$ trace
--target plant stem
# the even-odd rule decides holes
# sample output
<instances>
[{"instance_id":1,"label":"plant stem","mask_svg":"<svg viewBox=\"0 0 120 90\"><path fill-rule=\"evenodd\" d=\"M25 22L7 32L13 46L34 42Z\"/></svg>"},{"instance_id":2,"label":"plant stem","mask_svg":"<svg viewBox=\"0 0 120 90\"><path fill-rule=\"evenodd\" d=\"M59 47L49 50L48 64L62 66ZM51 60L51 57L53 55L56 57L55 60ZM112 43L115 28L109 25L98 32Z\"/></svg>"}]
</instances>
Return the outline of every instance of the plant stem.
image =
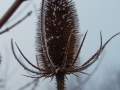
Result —
<instances>
[{"instance_id":1,"label":"plant stem","mask_svg":"<svg viewBox=\"0 0 120 90\"><path fill-rule=\"evenodd\" d=\"M56 74L56 80L57 86L57 90L65 90L65 84L64 81L65 83L64 79L65 81L64 76L65 75L64 72L58 71Z\"/></svg>"}]
</instances>

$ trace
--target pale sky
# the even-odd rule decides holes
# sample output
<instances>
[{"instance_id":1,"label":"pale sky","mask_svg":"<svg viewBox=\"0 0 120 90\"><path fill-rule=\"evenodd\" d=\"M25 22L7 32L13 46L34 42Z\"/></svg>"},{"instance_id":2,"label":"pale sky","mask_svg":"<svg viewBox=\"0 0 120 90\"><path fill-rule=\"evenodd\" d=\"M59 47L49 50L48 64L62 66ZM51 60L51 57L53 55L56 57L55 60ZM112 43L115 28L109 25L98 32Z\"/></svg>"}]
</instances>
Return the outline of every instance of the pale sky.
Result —
<instances>
[{"instance_id":1,"label":"pale sky","mask_svg":"<svg viewBox=\"0 0 120 90\"><path fill-rule=\"evenodd\" d=\"M19 64L15 59L12 53L11 49L11 45L10 41L12 37L15 43L16 41L22 51L29 60L35 64L36 64L35 57L35 40L36 26L37 18L35 12L34 5L36 5L37 9L38 10L39 10L41 0L29 0L25 2L24 2L10 20L5 24L1 30L3 30L22 18L24 16L31 10L33 11L32 15L25 20L20 24L14 28L8 33L6 33L0 36L0 53L2 54L3 58L3 63L1 67L2 67L0 73L0 77L4 77L8 79L6 90L16 90L20 87L21 87L27 82L31 81L32 80L21 75L22 74L27 74L26 72ZM107 40L113 35L120 31L120 0L72 0L75 2L79 20L80 26L80 31L83 35L88 29L88 34L87 36L80 55L81 59L81 64L88 60L94 53L98 50L100 42L100 31L102 32L103 38L103 43ZM119 70L120 58L120 54L119 56L120 50L120 35L116 37L106 46L105 50L105 54L104 59L101 64L100 67L91 79L85 85L85 86L84 90L97 90L99 86L103 83L108 79L113 78L114 80L115 76L115 73L111 71L114 71ZM11 5L15 0L0 0L0 19L6 11ZM46 80L42 82L42 80L41 79L39 87L45 90L50 90L49 87L56 87L54 83L56 82L50 82L50 80ZM94 68L97 63L97 62L85 71L86 72L90 74ZM15 49L16 53L17 53L18 57L22 58L16 47ZM27 9L23 8L31 1L32 1L30 5ZM24 63L27 65L26 61ZM24 90L28 90L30 89L26 89ZM39 13L38 11L36 12ZM11 85L16 85L14 86Z\"/></svg>"}]
</instances>

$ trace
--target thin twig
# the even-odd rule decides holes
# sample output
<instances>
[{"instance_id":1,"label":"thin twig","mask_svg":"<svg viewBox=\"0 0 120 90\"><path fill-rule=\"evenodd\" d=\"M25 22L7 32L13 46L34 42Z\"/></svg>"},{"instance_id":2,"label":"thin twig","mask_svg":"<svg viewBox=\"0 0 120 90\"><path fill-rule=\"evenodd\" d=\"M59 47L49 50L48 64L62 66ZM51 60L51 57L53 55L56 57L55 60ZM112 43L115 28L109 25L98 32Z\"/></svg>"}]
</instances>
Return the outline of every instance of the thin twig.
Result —
<instances>
[{"instance_id":1,"label":"thin twig","mask_svg":"<svg viewBox=\"0 0 120 90\"><path fill-rule=\"evenodd\" d=\"M14 24L8 28L6 28L6 29L1 31L0 34L2 34L9 31L10 29L14 27L20 23L29 16L31 15L32 11L31 11L27 13L27 15L22 18L22 19L18 21Z\"/></svg>"},{"instance_id":2,"label":"thin twig","mask_svg":"<svg viewBox=\"0 0 120 90\"><path fill-rule=\"evenodd\" d=\"M24 13L26 9L28 9L31 4L34 0L29 0L29 2L23 7L21 7L21 8L18 13L17 13L6 22L5 25L7 25L11 23L20 17L22 13Z\"/></svg>"},{"instance_id":3,"label":"thin twig","mask_svg":"<svg viewBox=\"0 0 120 90\"><path fill-rule=\"evenodd\" d=\"M2 28L2 27L13 14L18 8L22 3L23 1L27 1L25 0L15 0L15 2L13 4L3 16L0 20L0 28Z\"/></svg>"},{"instance_id":4,"label":"thin twig","mask_svg":"<svg viewBox=\"0 0 120 90\"><path fill-rule=\"evenodd\" d=\"M26 88L35 82L39 80L38 78L36 79L35 79L32 81L28 83L22 87L17 90L22 90Z\"/></svg>"},{"instance_id":5,"label":"thin twig","mask_svg":"<svg viewBox=\"0 0 120 90\"><path fill-rule=\"evenodd\" d=\"M34 85L32 89L30 90L35 90L39 84L39 78L38 80L34 82Z\"/></svg>"},{"instance_id":6,"label":"thin twig","mask_svg":"<svg viewBox=\"0 0 120 90\"><path fill-rule=\"evenodd\" d=\"M92 76L93 76L100 66L102 62L105 55L105 53L104 51L99 61L94 69L90 75L92 75L90 76L88 76L85 80L81 81L76 77L76 80L78 85L71 89L72 90L76 90L80 88L80 86L83 86L87 81L91 79Z\"/></svg>"},{"instance_id":7,"label":"thin twig","mask_svg":"<svg viewBox=\"0 0 120 90\"><path fill-rule=\"evenodd\" d=\"M92 72L90 77L88 77L83 81L80 83L82 85L86 83L95 73L99 68L104 58L105 54L105 53L104 51L99 61L96 66Z\"/></svg>"}]
</instances>

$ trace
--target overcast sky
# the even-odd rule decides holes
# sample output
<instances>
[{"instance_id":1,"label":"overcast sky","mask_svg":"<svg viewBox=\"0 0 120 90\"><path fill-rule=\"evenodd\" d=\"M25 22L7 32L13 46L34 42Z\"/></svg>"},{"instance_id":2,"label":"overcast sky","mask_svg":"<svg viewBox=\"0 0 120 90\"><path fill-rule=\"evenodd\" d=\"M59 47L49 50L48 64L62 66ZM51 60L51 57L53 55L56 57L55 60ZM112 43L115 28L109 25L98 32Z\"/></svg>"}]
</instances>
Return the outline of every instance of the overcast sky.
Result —
<instances>
[{"instance_id":1,"label":"overcast sky","mask_svg":"<svg viewBox=\"0 0 120 90\"><path fill-rule=\"evenodd\" d=\"M25 2L24 2L17 11L11 18L4 26L1 30L3 30L22 18L24 16L30 11L32 10L33 11L32 15L25 20L20 24L14 28L8 33L6 33L2 35L0 35L0 51L2 55L3 59L3 62L1 70L2 74L0 77L6 77L4 76L3 76L6 70L8 70L8 74L6 73L8 79L7 88L6 90L8 90L8 88L11 88L11 90L16 90L27 82L31 81L31 79L25 77L20 74L26 74L26 72L18 63L13 56L12 52L11 51L11 45L10 41L13 37L13 41L17 43L22 51L28 59L32 61L35 65L36 64L35 59L35 40L36 26L37 18L35 13L34 4L39 11L41 0L29 0ZM75 3L78 14L80 26L80 31L83 35L88 29L88 34L87 36L80 55L81 59L81 64L87 60L88 59L98 50L100 42L100 31L102 31L103 39L103 43L108 40L111 36L118 32L120 32L120 0L73 0ZM83 90L90 90L89 87L91 85L90 83L96 80L97 80L95 88L93 84L92 87L96 90L98 84L98 87L101 83L105 82L106 78L115 78L115 74L110 71L111 69L114 70L118 70L120 62L120 35L116 37L106 46L105 50L105 56L103 61L102 62L100 67L95 74L86 85L86 88ZM4 16L3 15L12 4L15 0L0 0L0 17ZM88 67L87 73L91 73L97 63L97 61L94 65L89 68ZM45 84L40 84L40 88L42 88L48 90ZM16 48L15 49L15 50L19 58L22 58L20 54ZM27 8L23 8L29 3L31 5ZM48 87L57 87L51 85L53 84L49 84ZM41 83L45 83L45 82L49 83L49 79L47 82L46 80ZM15 84L17 85L13 87L14 83ZM110 73L110 77L108 76ZM37 13L39 13L38 10ZM110 72L109 73L109 74L106 73ZM31 3L29 2L32 1Z\"/></svg>"}]
</instances>

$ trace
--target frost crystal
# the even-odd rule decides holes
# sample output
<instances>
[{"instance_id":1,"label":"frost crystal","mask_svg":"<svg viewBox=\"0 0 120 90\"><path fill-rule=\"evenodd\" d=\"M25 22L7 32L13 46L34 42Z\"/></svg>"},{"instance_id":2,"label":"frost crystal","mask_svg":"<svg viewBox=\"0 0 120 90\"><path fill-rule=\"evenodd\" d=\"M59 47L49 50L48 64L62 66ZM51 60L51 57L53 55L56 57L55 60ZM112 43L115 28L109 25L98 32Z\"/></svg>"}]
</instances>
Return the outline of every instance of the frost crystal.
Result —
<instances>
[{"instance_id":1,"label":"frost crystal","mask_svg":"<svg viewBox=\"0 0 120 90\"><path fill-rule=\"evenodd\" d=\"M60 68L56 68L55 73L59 73L57 72L61 69Z\"/></svg>"}]
</instances>

